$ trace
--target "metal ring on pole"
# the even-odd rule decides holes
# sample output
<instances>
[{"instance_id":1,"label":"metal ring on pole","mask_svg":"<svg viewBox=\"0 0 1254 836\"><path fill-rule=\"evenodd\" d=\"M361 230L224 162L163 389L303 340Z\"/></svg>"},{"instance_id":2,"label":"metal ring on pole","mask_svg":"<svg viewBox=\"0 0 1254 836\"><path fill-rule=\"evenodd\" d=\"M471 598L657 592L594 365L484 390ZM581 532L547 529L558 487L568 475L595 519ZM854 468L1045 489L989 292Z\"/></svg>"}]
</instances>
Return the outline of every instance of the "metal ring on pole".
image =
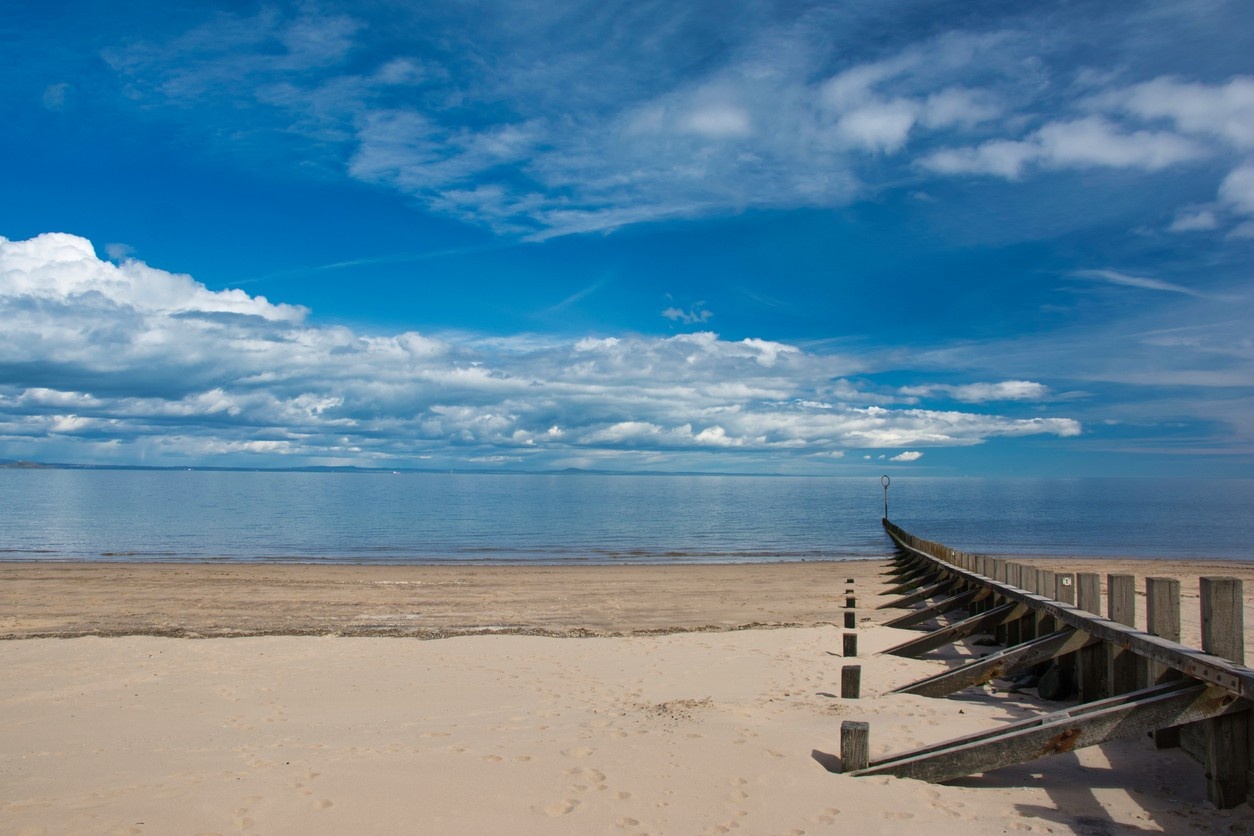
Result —
<instances>
[{"instance_id":1,"label":"metal ring on pole","mask_svg":"<svg viewBox=\"0 0 1254 836\"><path fill-rule=\"evenodd\" d=\"M880 480L884 491L884 519L888 520L888 490L891 481L889 475L883 475Z\"/></svg>"}]
</instances>

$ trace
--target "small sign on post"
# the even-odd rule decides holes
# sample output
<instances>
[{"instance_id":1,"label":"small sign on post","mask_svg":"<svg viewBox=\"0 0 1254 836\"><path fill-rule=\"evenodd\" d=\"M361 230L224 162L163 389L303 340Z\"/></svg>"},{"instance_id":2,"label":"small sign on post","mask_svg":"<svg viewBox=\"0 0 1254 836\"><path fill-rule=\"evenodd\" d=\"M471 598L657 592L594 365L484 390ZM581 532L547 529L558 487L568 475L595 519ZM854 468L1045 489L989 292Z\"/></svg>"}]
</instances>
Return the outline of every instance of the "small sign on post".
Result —
<instances>
[{"instance_id":1,"label":"small sign on post","mask_svg":"<svg viewBox=\"0 0 1254 836\"><path fill-rule=\"evenodd\" d=\"M884 495L884 519L888 520L888 490L891 481L889 475L883 475L880 480L883 487Z\"/></svg>"}]
</instances>

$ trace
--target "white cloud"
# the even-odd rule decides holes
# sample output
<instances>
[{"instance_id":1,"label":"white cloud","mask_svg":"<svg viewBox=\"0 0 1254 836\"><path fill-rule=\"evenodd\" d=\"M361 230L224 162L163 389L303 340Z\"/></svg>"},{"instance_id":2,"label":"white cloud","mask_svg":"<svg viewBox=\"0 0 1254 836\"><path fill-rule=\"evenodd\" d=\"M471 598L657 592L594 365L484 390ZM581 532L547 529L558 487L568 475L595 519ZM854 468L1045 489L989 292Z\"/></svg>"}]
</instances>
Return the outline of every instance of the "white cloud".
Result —
<instances>
[{"instance_id":1,"label":"white cloud","mask_svg":"<svg viewBox=\"0 0 1254 836\"><path fill-rule=\"evenodd\" d=\"M1187 232L1212 230L1219 227L1219 221L1215 212L1209 209L1186 209L1179 212L1168 228L1169 232Z\"/></svg>"},{"instance_id":2,"label":"white cloud","mask_svg":"<svg viewBox=\"0 0 1254 836\"><path fill-rule=\"evenodd\" d=\"M751 120L748 112L741 108L729 105L710 105L698 109L684 116L680 121L681 126L690 132L717 139L747 136L751 131Z\"/></svg>"},{"instance_id":3,"label":"white cloud","mask_svg":"<svg viewBox=\"0 0 1254 836\"><path fill-rule=\"evenodd\" d=\"M889 461L910 462L916 461L923 457L923 452L914 451L905 451L897 455L890 457Z\"/></svg>"},{"instance_id":4,"label":"white cloud","mask_svg":"<svg viewBox=\"0 0 1254 836\"><path fill-rule=\"evenodd\" d=\"M44 91L42 97L42 103L45 108L51 111L61 111L65 109L67 105L68 95L70 91L70 85L64 82L47 86Z\"/></svg>"},{"instance_id":5,"label":"white cloud","mask_svg":"<svg viewBox=\"0 0 1254 836\"><path fill-rule=\"evenodd\" d=\"M1075 277L1129 287L1175 293L1205 298L1205 295L1191 288L1173 283L1151 278L1131 275L1110 269L1094 269L1077 271L1071 274Z\"/></svg>"},{"instance_id":6,"label":"white cloud","mask_svg":"<svg viewBox=\"0 0 1254 836\"><path fill-rule=\"evenodd\" d=\"M260 317L269 320L297 322L304 318L307 310L298 306L270 304L264 297L251 297L239 290L210 291L189 277L151 269L137 260L115 265L98 260L89 241L64 233L47 233L25 241L10 241L0 237L0 295L64 302L91 299L140 311L170 314L198 314L228 313Z\"/></svg>"},{"instance_id":7,"label":"white cloud","mask_svg":"<svg viewBox=\"0 0 1254 836\"><path fill-rule=\"evenodd\" d=\"M974 147L941 149L921 159L923 167L942 174L986 174L1017 180L1030 164L1055 169L1100 167L1133 168L1155 171L1177 164L1194 161L1207 156L1207 150L1190 139L1171 133L1140 130L1127 132L1102 117L1095 116L1071 121L1049 123L1022 140L992 140Z\"/></svg>"},{"instance_id":8,"label":"white cloud","mask_svg":"<svg viewBox=\"0 0 1254 836\"><path fill-rule=\"evenodd\" d=\"M706 451L808 456L837 449L978 444L991 437L1035 434L1076 435L1081 429L1074 419L1006 416L873 406L883 396L860 392L848 379L862 362L763 339L728 341L708 331L663 338L631 336L554 340L533 337L447 338L423 334L363 335L346 328L308 325L302 308L271 303L236 290L213 292L191 279L130 260L118 266L98 258L87 240L57 233L21 242L0 238L0 317L7 337L0 345L0 455L30 459L55 448L59 458L138 455L169 461L220 455L234 461L272 454L309 462L423 460L468 461L473 457L526 454L551 462L592 453L650 450L684 458ZM1006 398L1031 384L999 383Z\"/></svg>"},{"instance_id":9,"label":"white cloud","mask_svg":"<svg viewBox=\"0 0 1254 836\"><path fill-rule=\"evenodd\" d=\"M688 325L702 324L710 320L713 316L712 312L703 308L703 303L698 302L692 309L688 310L672 306L662 310L661 315L665 318Z\"/></svg>"},{"instance_id":10,"label":"white cloud","mask_svg":"<svg viewBox=\"0 0 1254 836\"><path fill-rule=\"evenodd\" d=\"M1193 135L1214 137L1240 149L1254 149L1254 76L1238 76L1221 85L1208 85L1183 81L1177 78L1161 77L1128 88L1107 93L1097 98L1096 103L1102 106L1120 108L1144 119L1163 119L1173 123L1177 130Z\"/></svg>"},{"instance_id":11,"label":"white cloud","mask_svg":"<svg viewBox=\"0 0 1254 836\"><path fill-rule=\"evenodd\" d=\"M1219 197L1226 202L1237 212L1254 215L1254 162L1242 166L1229 173L1220 185Z\"/></svg>"},{"instance_id":12,"label":"white cloud","mask_svg":"<svg viewBox=\"0 0 1254 836\"><path fill-rule=\"evenodd\" d=\"M1206 150L1192 141L1173 133L1141 130L1124 131L1102 117L1090 117L1080 120L1052 123L1041 128L1034 136L1040 148L1040 162L1053 168L1103 166L1118 168L1137 168L1154 171L1179 163L1197 160L1207 155Z\"/></svg>"},{"instance_id":13,"label":"white cloud","mask_svg":"<svg viewBox=\"0 0 1254 836\"><path fill-rule=\"evenodd\" d=\"M963 403L982 403L1000 401L1034 401L1046 399L1050 393L1049 388L1037 382L1018 380L1009 380L990 383L984 382L959 385L932 385L903 387L900 391L902 395L913 398L941 395Z\"/></svg>"}]
</instances>

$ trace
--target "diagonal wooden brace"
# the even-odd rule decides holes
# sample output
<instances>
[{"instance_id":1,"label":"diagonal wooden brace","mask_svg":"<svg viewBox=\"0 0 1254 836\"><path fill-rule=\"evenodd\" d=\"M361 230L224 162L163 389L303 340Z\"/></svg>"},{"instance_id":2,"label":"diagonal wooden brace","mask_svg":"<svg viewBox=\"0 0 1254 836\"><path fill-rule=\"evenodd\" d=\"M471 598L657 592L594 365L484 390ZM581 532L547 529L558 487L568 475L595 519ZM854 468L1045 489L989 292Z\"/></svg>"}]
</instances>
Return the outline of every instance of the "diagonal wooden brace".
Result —
<instances>
[{"instance_id":1,"label":"diagonal wooden brace","mask_svg":"<svg viewBox=\"0 0 1254 836\"><path fill-rule=\"evenodd\" d=\"M1025 604L1008 603L883 651L888 654L910 657L917 657L932 650L974 634L988 631L1004 623L1021 617L1030 610Z\"/></svg>"},{"instance_id":2,"label":"diagonal wooden brace","mask_svg":"<svg viewBox=\"0 0 1254 836\"><path fill-rule=\"evenodd\" d=\"M1048 660L1062 656L1099 642L1099 640L1071 627L989 655L956 668L895 689L890 693L903 693L929 697L942 697L973 685L982 684L996 678L1001 678Z\"/></svg>"},{"instance_id":3,"label":"diagonal wooden brace","mask_svg":"<svg viewBox=\"0 0 1254 836\"><path fill-rule=\"evenodd\" d=\"M899 595L910 590L920 589L922 584L932 580L941 574L935 570L929 570L925 572L917 573L898 583L892 587L880 593L881 596L894 595ZM932 585L945 582L945 579L940 581L934 581Z\"/></svg>"},{"instance_id":4,"label":"diagonal wooden brace","mask_svg":"<svg viewBox=\"0 0 1254 836\"><path fill-rule=\"evenodd\" d=\"M1139 736L1157 729L1251 710L1251 704L1222 688L1185 680L1160 685L1046 715L991 731L952 740L874 761L867 768L850 773L857 776L884 775L938 782L1008 766L1105 742L1112 739Z\"/></svg>"},{"instance_id":5,"label":"diagonal wooden brace","mask_svg":"<svg viewBox=\"0 0 1254 836\"><path fill-rule=\"evenodd\" d=\"M974 600L986 597L992 593L988 590L974 588L963 591L938 601L934 604L923 608L911 611L881 625L900 629L922 623L946 613L963 608Z\"/></svg>"},{"instance_id":6,"label":"diagonal wooden brace","mask_svg":"<svg viewBox=\"0 0 1254 836\"><path fill-rule=\"evenodd\" d=\"M880 605L875 609L904 608L925 600L947 590L955 585L959 581L955 579L947 579L940 582L924 587L909 595ZM891 594L891 591L882 594Z\"/></svg>"}]
</instances>

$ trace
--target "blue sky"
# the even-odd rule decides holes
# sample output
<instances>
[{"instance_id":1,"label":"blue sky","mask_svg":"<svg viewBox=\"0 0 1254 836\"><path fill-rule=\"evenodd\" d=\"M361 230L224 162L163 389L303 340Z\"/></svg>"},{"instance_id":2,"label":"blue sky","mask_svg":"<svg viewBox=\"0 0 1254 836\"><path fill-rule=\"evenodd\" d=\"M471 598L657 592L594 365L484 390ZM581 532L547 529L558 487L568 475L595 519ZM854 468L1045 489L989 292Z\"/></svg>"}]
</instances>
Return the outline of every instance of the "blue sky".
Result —
<instances>
[{"instance_id":1,"label":"blue sky","mask_svg":"<svg viewBox=\"0 0 1254 836\"><path fill-rule=\"evenodd\" d=\"M0 458L157 465L593 468L819 474L1254 475L1254 32L1243 2L490 3L38 3L15 0L0 23L3 187L0 209Z\"/></svg>"}]
</instances>

